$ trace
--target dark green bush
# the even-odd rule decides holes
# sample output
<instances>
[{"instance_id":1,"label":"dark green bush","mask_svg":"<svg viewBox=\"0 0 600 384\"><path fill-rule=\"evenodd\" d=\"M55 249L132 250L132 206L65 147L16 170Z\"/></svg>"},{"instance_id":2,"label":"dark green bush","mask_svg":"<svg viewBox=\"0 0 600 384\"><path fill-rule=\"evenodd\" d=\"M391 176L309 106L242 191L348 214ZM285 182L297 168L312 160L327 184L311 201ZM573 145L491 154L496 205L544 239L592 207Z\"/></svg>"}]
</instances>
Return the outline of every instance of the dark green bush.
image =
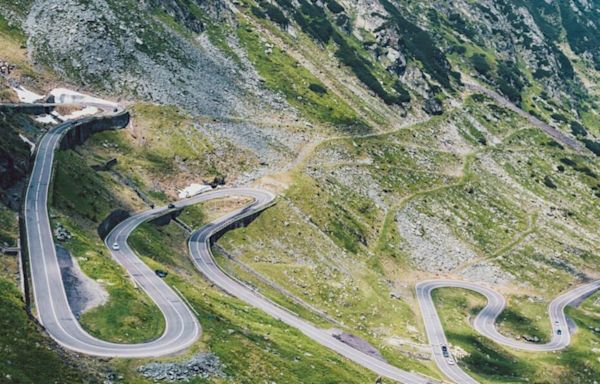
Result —
<instances>
[{"instance_id":1,"label":"dark green bush","mask_svg":"<svg viewBox=\"0 0 600 384\"><path fill-rule=\"evenodd\" d=\"M578 166L574 168L575 170L588 176L593 178L597 178L597 176L589 167L585 166Z\"/></svg>"},{"instance_id":2,"label":"dark green bush","mask_svg":"<svg viewBox=\"0 0 600 384\"><path fill-rule=\"evenodd\" d=\"M575 121L571 121L570 126L572 134L576 136L582 136L584 137L588 135L588 133L584 126L579 123L580 122Z\"/></svg>"},{"instance_id":3,"label":"dark green bush","mask_svg":"<svg viewBox=\"0 0 600 384\"><path fill-rule=\"evenodd\" d=\"M460 55L461 55L465 54L467 50L465 46L463 45L452 45L448 51L450 53L456 53Z\"/></svg>"},{"instance_id":4,"label":"dark green bush","mask_svg":"<svg viewBox=\"0 0 600 384\"><path fill-rule=\"evenodd\" d=\"M326 0L326 4L328 9L335 14L337 14L343 12L344 10L343 6L342 6L334 0Z\"/></svg>"},{"instance_id":5,"label":"dark green bush","mask_svg":"<svg viewBox=\"0 0 600 384\"><path fill-rule=\"evenodd\" d=\"M498 65L498 79L497 81L500 91L512 101L519 104L521 100L521 93L525 86L523 79L524 77L522 73L515 63L510 61L501 61Z\"/></svg>"},{"instance_id":6,"label":"dark green bush","mask_svg":"<svg viewBox=\"0 0 600 384\"><path fill-rule=\"evenodd\" d=\"M549 188L553 189L557 189L557 187L555 183L553 181L549 176L545 176L543 180L544 185L548 187Z\"/></svg>"},{"instance_id":7,"label":"dark green bush","mask_svg":"<svg viewBox=\"0 0 600 384\"><path fill-rule=\"evenodd\" d=\"M450 23L455 30L461 33L471 39L474 39L477 35L477 30L469 23L458 13L452 13L448 18Z\"/></svg>"},{"instance_id":8,"label":"dark green bush","mask_svg":"<svg viewBox=\"0 0 600 384\"><path fill-rule=\"evenodd\" d=\"M562 163L571 167L573 167L577 166L577 163L574 161L568 158L561 158L560 160Z\"/></svg>"},{"instance_id":9,"label":"dark green bush","mask_svg":"<svg viewBox=\"0 0 600 384\"><path fill-rule=\"evenodd\" d=\"M552 113L551 116L551 118L558 122L565 123L569 122L568 121L568 120L564 115L556 113Z\"/></svg>"},{"instance_id":10,"label":"dark green bush","mask_svg":"<svg viewBox=\"0 0 600 384\"><path fill-rule=\"evenodd\" d=\"M492 69L485 56L481 54L475 54L470 57L470 60L475 70L485 77L489 76L491 69Z\"/></svg>"},{"instance_id":11,"label":"dark green bush","mask_svg":"<svg viewBox=\"0 0 600 384\"><path fill-rule=\"evenodd\" d=\"M264 11L263 12L260 8L253 6L251 8L252 15L253 14L257 17L264 19L266 19L266 15Z\"/></svg>"},{"instance_id":12,"label":"dark green bush","mask_svg":"<svg viewBox=\"0 0 600 384\"><path fill-rule=\"evenodd\" d=\"M320 94L322 95L327 93L327 89L319 84L311 83L308 88L312 91L318 94Z\"/></svg>"},{"instance_id":13,"label":"dark green bush","mask_svg":"<svg viewBox=\"0 0 600 384\"><path fill-rule=\"evenodd\" d=\"M294 8L294 6L290 0L276 0L276 1L281 7L289 10L293 10Z\"/></svg>"},{"instance_id":14,"label":"dark green bush","mask_svg":"<svg viewBox=\"0 0 600 384\"><path fill-rule=\"evenodd\" d=\"M546 146L560 149L564 149L564 146L558 142L553 139L550 139L549 141L545 143Z\"/></svg>"},{"instance_id":15,"label":"dark green bush","mask_svg":"<svg viewBox=\"0 0 600 384\"><path fill-rule=\"evenodd\" d=\"M600 142L598 142L588 139L583 139L582 141L586 147L587 148L591 151L597 156L600 156Z\"/></svg>"},{"instance_id":16,"label":"dark green bush","mask_svg":"<svg viewBox=\"0 0 600 384\"><path fill-rule=\"evenodd\" d=\"M265 1L259 1L259 4L266 14L270 20L285 28L288 26L289 22L287 18L281 10L276 6Z\"/></svg>"}]
</instances>

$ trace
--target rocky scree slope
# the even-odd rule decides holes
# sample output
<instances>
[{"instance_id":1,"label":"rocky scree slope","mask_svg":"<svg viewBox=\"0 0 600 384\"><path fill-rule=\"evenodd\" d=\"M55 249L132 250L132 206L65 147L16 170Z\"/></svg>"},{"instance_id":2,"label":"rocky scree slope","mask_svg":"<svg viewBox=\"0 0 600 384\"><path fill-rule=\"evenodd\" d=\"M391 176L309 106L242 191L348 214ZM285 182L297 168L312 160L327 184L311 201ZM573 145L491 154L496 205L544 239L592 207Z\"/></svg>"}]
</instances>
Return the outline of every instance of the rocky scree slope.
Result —
<instances>
[{"instance_id":1,"label":"rocky scree slope","mask_svg":"<svg viewBox=\"0 0 600 384\"><path fill-rule=\"evenodd\" d=\"M598 24L593 16L598 10L595 2L561 1L550 4L537 0L510 2L502 0L443 2L433 0L417 3L399 0L310 0L179 1L117 2L110 0L54 2L40 0L33 2L24 23L31 57L36 62L50 67L62 77L116 94L128 94L147 100L178 105L193 113L214 116L234 116L268 121L273 112L279 122L299 121L282 97L306 118L316 110L324 109L310 122L327 125L387 127L398 124L405 113L418 114L422 110L431 115L441 114L448 105L459 99L465 75L494 89L527 111L580 138L589 147L598 152L595 128L598 119L594 111L597 95L593 86L600 49L597 43ZM393 118L381 113L383 107L359 102L372 94ZM249 127L253 135L265 142L264 134ZM350 99L356 96L357 85L360 89L358 105ZM7 9L5 17L22 20ZM344 114L334 122L329 115ZM247 127L238 127L241 132L249 131Z\"/></svg>"},{"instance_id":2,"label":"rocky scree slope","mask_svg":"<svg viewBox=\"0 0 600 384\"><path fill-rule=\"evenodd\" d=\"M168 6L168 2L152 2L147 6L131 1L107 1L103 0L87 1L70 0L65 2L41 1L34 2L24 24L28 37L28 47L34 63L48 66L63 78L113 94L124 94L150 101L181 106L189 111L212 116L249 115L248 85L239 81L241 77L236 74L237 68L205 39L186 39L152 15L154 5ZM187 23L193 31L202 31L202 23Z\"/></svg>"}]
</instances>

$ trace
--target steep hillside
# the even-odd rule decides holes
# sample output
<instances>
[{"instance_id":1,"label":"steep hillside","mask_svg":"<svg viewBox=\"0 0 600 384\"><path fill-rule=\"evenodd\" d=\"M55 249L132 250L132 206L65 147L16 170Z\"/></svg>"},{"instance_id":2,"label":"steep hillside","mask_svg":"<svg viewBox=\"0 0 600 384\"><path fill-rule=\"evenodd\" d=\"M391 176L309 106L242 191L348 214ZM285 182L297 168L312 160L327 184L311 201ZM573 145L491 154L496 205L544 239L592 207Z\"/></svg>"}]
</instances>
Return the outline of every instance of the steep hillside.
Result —
<instances>
[{"instance_id":1,"label":"steep hillside","mask_svg":"<svg viewBox=\"0 0 600 384\"><path fill-rule=\"evenodd\" d=\"M80 315L82 327L107 341L129 342L153 339L164 329L164 321L152 301L131 284L124 270L113 261L98 235L98 227L116 208L132 212L176 200L180 190L193 183L258 186L278 193L278 202L246 227L228 232L214 247L220 267L280 305L325 328L337 328L372 344L390 364L438 379L445 377L434 363L415 296L414 283L425 279L452 278L484 283L506 295L509 306L499 319L498 330L511 337L546 342L552 335L545 308L555 296L576 285L600 277L600 120L598 113L600 70L600 2L579 0L457 1L361 0L128 0L0 1L0 60L15 65L10 74L2 74L0 100L18 102L17 84L43 93L60 84L123 102L133 117L127 129L96 134L80 147L58 153L50 209L54 228L65 228L73 237L62 244L84 272L109 294L106 302ZM181 361L200 351L217 356L226 375L207 382L366 383L377 376L320 346L298 332L216 289L199 275L187 256L186 231L245 203L232 198L186 209L180 217L184 224L142 225L129 241L149 266L169 272L166 281L188 298L204 329L202 339L183 355L160 361ZM475 333L469 322L484 304L480 296L457 289L444 289L434 294L457 364L482 383L594 383L600 375L600 306L597 295L567 312L578 329L571 346L558 353L523 353L497 344ZM79 367L61 350L44 339L17 300L15 260L2 256L10 320L26 324L22 331L32 336L19 342L3 336L0 348L18 352L38 342L45 346L52 372L25 373L33 364L20 353L0 373L66 383L106 377L115 382L150 383L137 370L149 360L87 360ZM20 192L28 170L30 148L18 133L34 141L45 131L45 124L20 115L0 112L3 134L0 140L0 242L15 243ZM88 363L93 368L90 376L82 373Z\"/></svg>"}]
</instances>

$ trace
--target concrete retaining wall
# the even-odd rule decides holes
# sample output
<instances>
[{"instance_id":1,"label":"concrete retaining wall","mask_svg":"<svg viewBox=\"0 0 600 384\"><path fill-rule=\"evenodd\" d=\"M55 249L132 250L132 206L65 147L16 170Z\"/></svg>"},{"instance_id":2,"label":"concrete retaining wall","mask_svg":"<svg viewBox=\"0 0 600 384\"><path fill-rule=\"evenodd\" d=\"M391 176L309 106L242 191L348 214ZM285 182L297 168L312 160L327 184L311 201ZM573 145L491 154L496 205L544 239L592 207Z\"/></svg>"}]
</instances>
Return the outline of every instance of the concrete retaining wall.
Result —
<instances>
[{"instance_id":1,"label":"concrete retaining wall","mask_svg":"<svg viewBox=\"0 0 600 384\"><path fill-rule=\"evenodd\" d=\"M131 117L127 111L124 111L114 116L95 116L80 120L72 125L74 126L66 132L61 140L60 149L69 149L81 144L87 140L92 134L107 130L114 130L123 128L127 126Z\"/></svg>"},{"instance_id":2,"label":"concrete retaining wall","mask_svg":"<svg viewBox=\"0 0 600 384\"><path fill-rule=\"evenodd\" d=\"M212 246L227 232L231 230L244 227L248 225L256 219L264 210L271 206L267 206L261 210L253 213L242 218L222 228L218 231L213 234L210 238L210 245ZM250 210L250 207L245 208Z\"/></svg>"},{"instance_id":3,"label":"concrete retaining wall","mask_svg":"<svg viewBox=\"0 0 600 384\"><path fill-rule=\"evenodd\" d=\"M55 108L56 104L27 104L23 103L13 104L8 103L6 104L0 104L0 112L17 113L32 114L36 115L43 114L49 114Z\"/></svg>"},{"instance_id":4,"label":"concrete retaining wall","mask_svg":"<svg viewBox=\"0 0 600 384\"><path fill-rule=\"evenodd\" d=\"M178 209L171 211L170 211L160 216L149 221L149 223L159 226L163 226L167 225L181 214L183 210L183 208L179 209Z\"/></svg>"}]
</instances>

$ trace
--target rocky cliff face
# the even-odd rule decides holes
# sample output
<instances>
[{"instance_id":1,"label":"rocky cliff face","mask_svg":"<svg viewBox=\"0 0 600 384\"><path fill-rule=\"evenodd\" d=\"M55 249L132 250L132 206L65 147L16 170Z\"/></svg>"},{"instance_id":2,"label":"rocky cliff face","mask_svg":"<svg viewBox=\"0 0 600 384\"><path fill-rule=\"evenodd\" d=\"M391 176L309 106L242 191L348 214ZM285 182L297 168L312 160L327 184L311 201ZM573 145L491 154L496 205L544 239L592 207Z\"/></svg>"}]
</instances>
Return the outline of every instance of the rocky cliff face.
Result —
<instances>
[{"instance_id":1,"label":"rocky cliff face","mask_svg":"<svg viewBox=\"0 0 600 384\"><path fill-rule=\"evenodd\" d=\"M162 10L171 13L193 31L203 31L202 22L169 2L150 2L146 6L131 1L121 2L100 0L88 1L73 0L58 2L41 0L34 3L24 25L29 37L28 44L32 58L37 63L47 65L62 76L90 87L96 87L115 94L127 94L141 99L182 106L191 111L214 116L242 114L247 110L242 98L244 91L237 80L236 68L205 39L190 40L183 38L154 17L152 12Z\"/></svg>"},{"instance_id":2,"label":"rocky cliff face","mask_svg":"<svg viewBox=\"0 0 600 384\"><path fill-rule=\"evenodd\" d=\"M30 53L36 62L50 67L63 76L86 85L163 103L177 104L197 113L215 116L247 116L274 105L258 84L235 32L240 28L255 28L264 43L271 41L273 28L283 31L289 44L301 44L297 33L304 33L321 45L331 47L339 64L349 68L365 87L380 97L385 104L405 105L411 100L430 114L441 113L443 101L461 87L461 74L477 78L516 103L525 106L538 115L565 114L575 119L594 105L585 86L588 71L600 67L600 23L596 17L599 5L594 2L565 0L549 3L542 0L429 1L413 2L402 0L306 0L214 1L196 0L187 2L150 0L143 2L105 0L57 2L38 0L33 2L25 23ZM14 17L15 12L8 8L4 12Z\"/></svg>"},{"instance_id":3,"label":"rocky cliff face","mask_svg":"<svg viewBox=\"0 0 600 384\"><path fill-rule=\"evenodd\" d=\"M29 145L22 140L19 136L21 129L25 126L31 126L31 122L24 116L5 112L0 112L0 125L2 128L2 140L0 140L0 202L12 207L16 208L16 203L21 197L19 186L24 180L29 168L29 162L30 150Z\"/></svg>"},{"instance_id":4,"label":"rocky cliff face","mask_svg":"<svg viewBox=\"0 0 600 384\"><path fill-rule=\"evenodd\" d=\"M355 33L364 42L371 34L376 40L368 45L375 57L389 70L404 76L403 80L421 95L426 95L430 89L419 70L411 69L409 75L404 75L410 58L415 56L408 44L404 43L402 36L411 29L398 29L398 20L403 24L413 22L431 35L437 48L443 51L445 56L455 60L458 67L480 78L499 90L514 101L521 102L521 94L525 88L536 83L544 89L547 98L559 102L565 96L574 103L582 97L582 85L573 67L572 58L568 58L565 41L571 44L570 49L578 53L587 66L596 67L598 47L592 38L586 37L597 32L596 22L587 18L595 12L595 5L587 2L568 2L548 3L536 0L509 2L502 0L490 0L478 2L460 1L432 1L413 4L404 1L390 2L383 0L357 0L347 2L351 10L356 13L353 25ZM428 64L418 58L427 75ZM574 37L575 30L579 30L582 35L579 39ZM449 70L447 66L443 66L441 73Z\"/></svg>"}]
</instances>

